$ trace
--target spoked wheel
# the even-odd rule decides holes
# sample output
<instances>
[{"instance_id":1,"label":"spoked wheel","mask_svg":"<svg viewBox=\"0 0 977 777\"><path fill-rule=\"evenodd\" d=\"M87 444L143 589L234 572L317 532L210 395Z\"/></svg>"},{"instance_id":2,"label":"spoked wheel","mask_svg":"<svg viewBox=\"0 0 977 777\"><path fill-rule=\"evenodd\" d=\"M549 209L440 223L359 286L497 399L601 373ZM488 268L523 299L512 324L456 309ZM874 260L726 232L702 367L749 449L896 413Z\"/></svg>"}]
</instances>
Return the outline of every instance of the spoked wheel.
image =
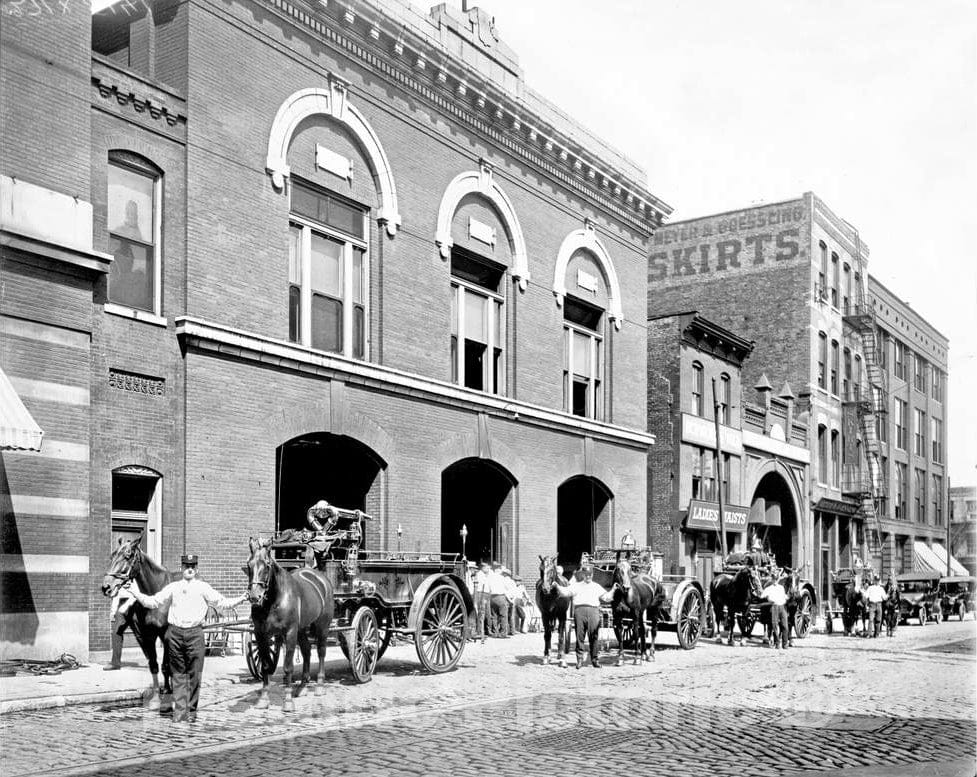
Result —
<instances>
[{"instance_id":1,"label":"spoked wheel","mask_svg":"<svg viewBox=\"0 0 977 777\"><path fill-rule=\"evenodd\" d=\"M356 612L352 622L352 628L348 634L345 645L351 671L355 680L359 683L365 683L371 681L379 655L379 650L381 641L375 613L369 606L362 605Z\"/></svg>"},{"instance_id":2,"label":"spoked wheel","mask_svg":"<svg viewBox=\"0 0 977 777\"><path fill-rule=\"evenodd\" d=\"M453 585L441 584L433 587L425 596L414 636L416 650L420 661L427 670L437 673L445 672L456 666L462 655L466 640L466 625L467 615L465 605L460 593Z\"/></svg>"},{"instance_id":3,"label":"spoked wheel","mask_svg":"<svg viewBox=\"0 0 977 777\"><path fill-rule=\"evenodd\" d=\"M796 610L794 627L797 638L802 639L806 637L810 630L813 619L813 604L809 591L803 591L798 600L798 605Z\"/></svg>"},{"instance_id":4,"label":"spoked wheel","mask_svg":"<svg viewBox=\"0 0 977 777\"><path fill-rule=\"evenodd\" d=\"M702 595L695 588L689 587L683 595L679 605L676 623L677 636L682 649L689 650L694 648L703 629L704 611Z\"/></svg>"},{"instance_id":5,"label":"spoked wheel","mask_svg":"<svg viewBox=\"0 0 977 777\"><path fill-rule=\"evenodd\" d=\"M260 662L260 655L258 647L258 642L253 635L249 634L246 638L245 652L246 664L253 678L260 681L262 677ZM281 648L280 642L276 639L271 647L271 653L272 665L268 675L273 674L278 665Z\"/></svg>"}]
</instances>

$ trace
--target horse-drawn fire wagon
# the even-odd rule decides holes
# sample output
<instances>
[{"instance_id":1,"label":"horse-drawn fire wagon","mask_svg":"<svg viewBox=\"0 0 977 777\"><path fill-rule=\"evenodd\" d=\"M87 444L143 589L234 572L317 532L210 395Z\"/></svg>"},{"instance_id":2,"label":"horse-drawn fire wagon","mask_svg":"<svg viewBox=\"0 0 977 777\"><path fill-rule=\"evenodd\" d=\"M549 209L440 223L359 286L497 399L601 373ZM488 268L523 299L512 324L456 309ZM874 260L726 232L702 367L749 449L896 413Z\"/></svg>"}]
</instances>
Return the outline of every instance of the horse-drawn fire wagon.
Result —
<instances>
[{"instance_id":1,"label":"horse-drawn fire wagon","mask_svg":"<svg viewBox=\"0 0 977 777\"><path fill-rule=\"evenodd\" d=\"M446 672L458 664L466 644L468 622L475 608L466 583L466 564L459 554L363 550L362 545L364 525L373 518L362 511L342 509L321 501L307 511L311 529L287 530L259 536L251 548L265 547L276 564L286 570L308 567L321 571L331 584L335 611L329 629L330 642L338 643L357 682L364 683L371 679L377 663L395 636L413 640L420 663L430 672ZM255 679L262 678L259 646L251 628L245 636L245 654L248 667ZM281 646L279 639L270 650L271 668L277 667Z\"/></svg>"},{"instance_id":2,"label":"horse-drawn fire wagon","mask_svg":"<svg viewBox=\"0 0 977 777\"><path fill-rule=\"evenodd\" d=\"M629 560L632 571L636 573L645 572L660 580L664 595L663 601L658 610L657 628L676 632L679 644L683 649L690 650L696 646L705 621L705 594L697 580L679 575L661 575L654 562L654 554L650 548L597 548L588 560L595 570L595 580L604 584L613 577L614 568L619 558L624 557ZM623 641L629 642L631 629L629 623L625 619ZM597 580L600 574L606 579ZM609 616L604 619L609 622Z\"/></svg>"}]
</instances>

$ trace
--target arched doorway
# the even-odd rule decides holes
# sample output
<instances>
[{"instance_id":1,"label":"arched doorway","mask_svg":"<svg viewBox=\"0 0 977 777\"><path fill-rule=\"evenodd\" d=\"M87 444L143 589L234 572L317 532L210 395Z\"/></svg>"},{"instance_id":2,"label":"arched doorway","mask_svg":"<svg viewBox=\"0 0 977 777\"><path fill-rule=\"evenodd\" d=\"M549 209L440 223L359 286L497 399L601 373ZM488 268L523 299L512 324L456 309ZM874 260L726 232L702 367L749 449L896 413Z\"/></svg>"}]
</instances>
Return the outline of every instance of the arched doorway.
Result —
<instances>
[{"instance_id":1,"label":"arched doorway","mask_svg":"<svg viewBox=\"0 0 977 777\"><path fill-rule=\"evenodd\" d=\"M517 483L509 472L494 462L485 459L467 458L454 463L442 472L441 550L446 553L462 553L461 531L463 524L467 530L464 554L473 561L498 561L512 568L515 555L514 539L515 488Z\"/></svg>"},{"instance_id":2,"label":"arched doorway","mask_svg":"<svg viewBox=\"0 0 977 777\"><path fill-rule=\"evenodd\" d=\"M362 510L376 518L380 518L380 473L387 464L370 448L350 437L323 432L317 432L294 438L277 448L277 526L278 530L307 528L306 515L307 509L321 499L342 508ZM379 548L379 519L365 528L366 547Z\"/></svg>"},{"instance_id":3,"label":"arched doorway","mask_svg":"<svg viewBox=\"0 0 977 777\"><path fill-rule=\"evenodd\" d=\"M764 516L764 523L751 526L763 543L765 550L774 556L778 565L791 567L795 566L795 559L799 560L798 543L798 523L792 495L788 484L782 475L776 472L770 472L762 477L755 490L751 504L751 516Z\"/></svg>"},{"instance_id":4,"label":"arched doorway","mask_svg":"<svg viewBox=\"0 0 977 777\"><path fill-rule=\"evenodd\" d=\"M559 563L564 567L565 574L569 575L579 567L581 554L594 552L595 546L612 546L610 517L612 500L612 494L601 482L592 477L576 476L566 481L558 488L557 501L557 551Z\"/></svg>"}]
</instances>

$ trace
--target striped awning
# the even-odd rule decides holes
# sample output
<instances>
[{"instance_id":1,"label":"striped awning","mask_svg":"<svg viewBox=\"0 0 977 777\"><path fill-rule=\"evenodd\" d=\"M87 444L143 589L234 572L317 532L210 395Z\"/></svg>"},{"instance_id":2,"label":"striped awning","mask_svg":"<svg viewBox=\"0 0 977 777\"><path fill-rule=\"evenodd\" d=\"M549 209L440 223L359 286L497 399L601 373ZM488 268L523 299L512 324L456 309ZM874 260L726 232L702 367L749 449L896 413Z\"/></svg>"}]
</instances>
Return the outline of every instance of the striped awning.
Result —
<instances>
[{"instance_id":1,"label":"striped awning","mask_svg":"<svg viewBox=\"0 0 977 777\"><path fill-rule=\"evenodd\" d=\"M931 550L939 558L942 565L943 574L946 574L947 564L947 552L945 547L939 543L933 543ZM956 575L966 576L971 573L956 559L951 554L949 558L950 566L950 575Z\"/></svg>"},{"instance_id":2,"label":"striped awning","mask_svg":"<svg viewBox=\"0 0 977 777\"><path fill-rule=\"evenodd\" d=\"M43 432L24 405L7 376L0 367L0 450L15 450L40 451Z\"/></svg>"},{"instance_id":3,"label":"striped awning","mask_svg":"<svg viewBox=\"0 0 977 777\"><path fill-rule=\"evenodd\" d=\"M919 572L935 572L945 576L946 573L946 565L945 558L942 562L939 557L925 542L915 541L913 544L913 570Z\"/></svg>"}]
</instances>

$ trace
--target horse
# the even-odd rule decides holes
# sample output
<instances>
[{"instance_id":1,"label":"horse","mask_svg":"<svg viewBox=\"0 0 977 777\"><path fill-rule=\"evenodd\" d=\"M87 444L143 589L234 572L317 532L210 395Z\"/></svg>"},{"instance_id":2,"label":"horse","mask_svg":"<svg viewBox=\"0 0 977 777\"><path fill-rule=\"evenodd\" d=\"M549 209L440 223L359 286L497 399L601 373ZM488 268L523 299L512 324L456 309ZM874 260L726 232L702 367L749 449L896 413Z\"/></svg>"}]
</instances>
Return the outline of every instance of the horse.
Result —
<instances>
[{"instance_id":1,"label":"horse","mask_svg":"<svg viewBox=\"0 0 977 777\"><path fill-rule=\"evenodd\" d=\"M294 712L293 696L298 696L310 680L310 634L316 638L318 659L315 693L319 697L325 693L324 668L327 635L334 613L333 585L321 571L306 566L287 572L278 564L270 550L271 539L261 542L253 538L249 540L250 556L247 564L242 568L248 577L248 598L251 604L251 615L261 668L262 687L255 708L262 709L269 707L268 690L269 674L273 672L272 657L272 639L284 647L283 712ZM292 692L293 661L296 642L301 650L303 667L300 685Z\"/></svg>"},{"instance_id":2,"label":"horse","mask_svg":"<svg viewBox=\"0 0 977 777\"><path fill-rule=\"evenodd\" d=\"M745 615L748 611L753 597L759 597L762 592L759 576L755 568L745 564L733 574L726 572L721 573L714 578L710 585L710 602L713 608L718 635L718 641L722 643L721 626L724 610L726 615L728 644L733 646L733 624L737 614ZM743 642L742 630L739 644Z\"/></svg>"},{"instance_id":3,"label":"horse","mask_svg":"<svg viewBox=\"0 0 977 777\"><path fill-rule=\"evenodd\" d=\"M863 634L867 632L866 621L868 613L864 599L863 591L859 588L857 578L852 578L845 587L842 602L843 612L842 616L845 636L855 636L855 626L860 618L863 623Z\"/></svg>"},{"instance_id":4,"label":"horse","mask_svg":"<svg viewBox=\"0 0 977 777\"><path fill-rule=\"evenodd\" d=\"M172 695L168 642L166 638L168 607L147 609L136 601L125 615L127 625L133 633L147 660L152 682L147 701L148 709L160 709L160 694ZM114 597L121 586L134 580L142 593L148 595L156 594L166 585L180 576L155 563L138 548L144 534L140 532L139 536L127 542L120 537L118 545L112 554L109 568L102 580L101 591L107 597ZM163 646L161 667L158 661L156 642L158 638ZM158 676L162 668L163 684L161 692Z\"/></svg>"},{"instance_id":5,"label":"horse","mask_svg":"<svg viewBox=\"0 0 977 777\"><path fill-rule=\"evenodd\" d=\"M654 660L657 625L661 605L664 600L664 590L661 582L645 572L633 572L628 558L619 557L613 571L613 588L612 610L615 632L620 646L616 666L622 666L624 652L623 617L630 616L633 624L635 653L633 663L637 665L643 660ZM646 613L649 618L651 631L650 654L646 639L645 620Z\"/></svg>"},{"instance_id":6,"label":"horse","mask_svg":"<svg viewBox=\"0 0 977 777\"><path fill-rule=\"evenodd\" d=\"M564 655L569 649L569 639L566 625L570 598L559 593L553 584L565 587L570 584L557 570L557 560L555 556L544 557L540 555L539 571L541 576L537 582L535 600L542 620L544 637L544 645L543 664L549 664L551 637L555 625L558 630L558 662L560 667L566 667Z\"/></svg>"},{"instance_id":7,"label":"horse","mask_svg":"<svg viewBox=\"0 0 977 777\"><path fill-rule=\"evenodd\" d=\"M893 576L890 576L886 584L885 588L887 596L883 603L883 619L886 626L887 637L894 637L901 610L901 596L898 584Z\"/></svg>"}]
</instances>

